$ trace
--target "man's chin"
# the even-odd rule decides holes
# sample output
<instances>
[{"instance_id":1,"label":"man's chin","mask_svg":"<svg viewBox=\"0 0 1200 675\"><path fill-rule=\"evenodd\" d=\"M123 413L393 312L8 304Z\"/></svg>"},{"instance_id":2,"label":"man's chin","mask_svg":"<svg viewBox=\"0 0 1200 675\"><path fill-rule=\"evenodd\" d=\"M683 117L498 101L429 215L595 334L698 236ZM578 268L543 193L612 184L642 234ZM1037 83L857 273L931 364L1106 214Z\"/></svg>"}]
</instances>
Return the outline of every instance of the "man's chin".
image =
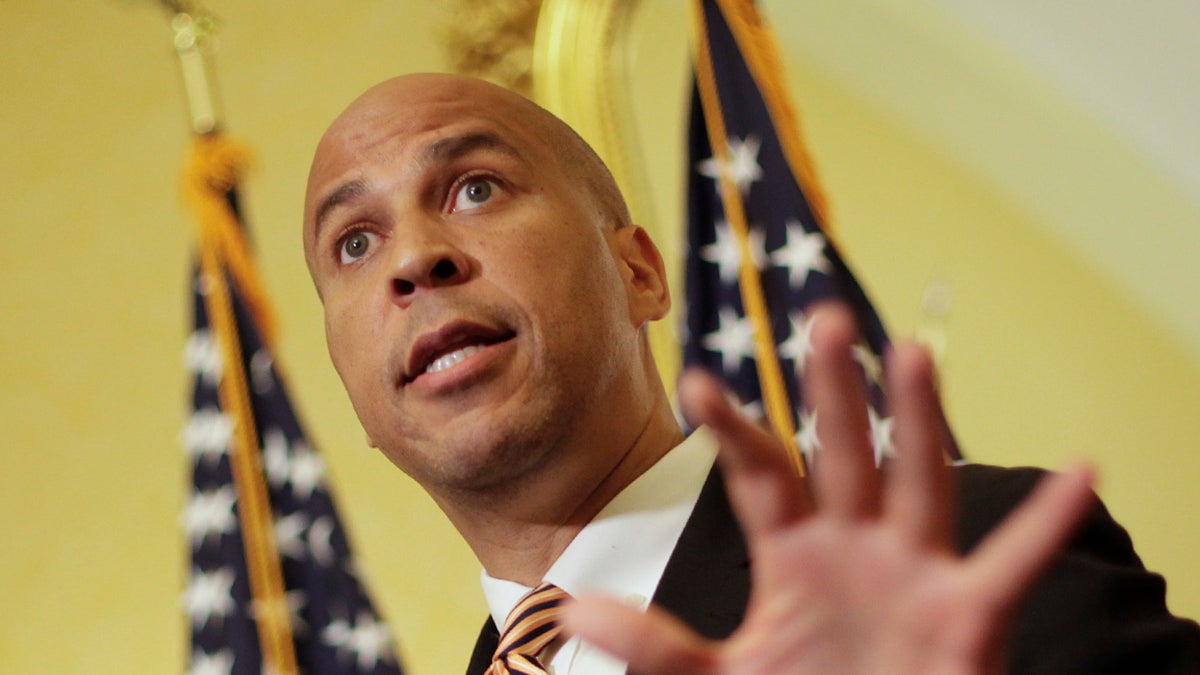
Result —
<instances>
[{"instance_id":1,"label":"man's chin","mask_svg":"<svg viewBox=\"0 0 1200 675\"><path fill-rule=\"evenodd\" d=\"M404 452L396 456L384 452L399 468L432 493L490 493L500 489L508 489L533 473L549 459L545 444L530 441L521 434L499 429L494 426L480 429L470 429L461 423L452 433L415 452Z\"/></svg>"}]
</instances>

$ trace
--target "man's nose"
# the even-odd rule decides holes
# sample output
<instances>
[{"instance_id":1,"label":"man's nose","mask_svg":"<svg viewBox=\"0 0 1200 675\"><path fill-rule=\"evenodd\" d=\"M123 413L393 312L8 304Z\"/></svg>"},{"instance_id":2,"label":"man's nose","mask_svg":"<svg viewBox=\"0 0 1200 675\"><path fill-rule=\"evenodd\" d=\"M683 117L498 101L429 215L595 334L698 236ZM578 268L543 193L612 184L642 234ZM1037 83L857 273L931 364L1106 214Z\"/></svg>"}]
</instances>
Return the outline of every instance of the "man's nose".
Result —
<instances>
[{"instance_id":1,"label":"man's nose","mask_svg":"<svg viewBox=\"0 0 1200 675\"><path fill-rule=\"evenodd\" d=\"M447 237L440 224L426 223L414 227L405 235L398 238L390 282L390 292L393 302L402 307L406 307L422 292L442 287L457 285L469 279L471 272L470 258Z\"/></svg>"}]
</instances>

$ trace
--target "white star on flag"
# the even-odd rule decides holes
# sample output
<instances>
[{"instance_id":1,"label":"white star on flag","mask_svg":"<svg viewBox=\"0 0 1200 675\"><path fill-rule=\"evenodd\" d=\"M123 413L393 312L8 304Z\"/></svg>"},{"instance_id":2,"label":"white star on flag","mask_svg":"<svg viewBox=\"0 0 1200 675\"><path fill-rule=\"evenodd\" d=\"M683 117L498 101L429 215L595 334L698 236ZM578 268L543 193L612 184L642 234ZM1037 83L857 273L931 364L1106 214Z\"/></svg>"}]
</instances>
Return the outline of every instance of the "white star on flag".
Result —
<instances>
[{"instance_id":1,"label":"white star on flag","mask_svg":"<svg viewBox=\"0 0 1200 675\"><path fill-rule=\"evenodd\" d=\"M287 438L279 428L270 428L263 433L263 466L266 477L271 486L278 488L283 486L288 481L289 465L289 450Z\"/></svg>"},{"instance_id":2,"label":"white star on flag","mask_svg":"<svg viewBox=\"0 0 1200 675\"><path fill-rule=\"evenodd\" d=\"M388 660L389 654L384 648L391 643L391 637L384 625L376 621L368 614L360 613L353 626L343 620L332 621L322 634L322 638L329 644L337 648L340 653L343 649L355 653L360 671L373 668L381 659Z\"/></svg>"},{"instance_id":3,"label":"white star on flag","mask_svg":"<svg viewBox=\"0 0 1200 675\"><path fill-rule=\"evenodd\" d=\"M197 650L193 652L188 675L230 675L234 662L234 657L232 651L228 649L223 649L215 653L210 654Z\"/></svg>"},{"instance_id":4,"label":"white star on flag","mask_svg":"<svg viewBox=\"0 0 1200 675\"><path fill-rule=\"evenodd\" d=\"M315 488L322 484L325 473L323 459L311 450L307 444L300 442L293 446L293 454L289 466L288 474L293 493L304 498L310 498Z\"/></svg>"},{"instance_id":5,"label":"white star on flag","mask_svg":"<svg viewBox=\"0 0 1200 675\"><path fill-rule=\"evenodd\" d=\"M721 354L723 371L736 375L741 365L742 359L754 357L753 325L747 318L737 316L733 310L727 307L721 307L718 312L718 330L703 336L701 343L704 348Z\"/></svg>"},{"instance_id":6,"label":"white star on flag","mask_svg":"<svg viewBox=\"0 0 1200 675\"><path fill-rule=\"evenodd\" d=\"M824 252L826 245L825 237L819 232L807 232L799 222L793 220L786 223L786 243L780 248L770 253L770 259L773 264L788 269L789 284L794 288L800 289L804 286L810 273L815 272L830 274L832 267Z\"/></svg>"},{"instance_id":7,"label":"white star on flag","mask_svg":"<svg viewBox=\"0 0 1200 675\"><path fill-rule=\"evenodd\" d=\"M882 365L879 357L866 346L860 343L856 343L852 348L852 355L854 360L860 364L869 383L881 384Z\"/></svg>"},{"instance_id":8,"label":"white star on flag","mask_svg":"<svg viewBox=\"0 0 1200 675\"><path fill-rule=\"evenodd\" d=\"M327 567L333 564L336 555L332 545L331 539L334 529L334 522L329 516L322 516L313 522L308 530L307 537L308 547L315 560L321 565Z\"/></svg>"},{"instance_id":9,"label":"white star on flag","mask_svg":"<svg viewBox=\"0 0 1200 675\"><path fill-rule=\"evenodd\" d=\"M742 416L756 422L763 420L765 416L765 411L761 400L756 399L739 405L739 410Z\"/></svg>"},{"instance_id":10,"label":"white star on flag","mask_svg":"<svg viewBox=\"0 0 1200 675\"><path fill-rule=\"evenodd\" d=\"M789 312L790 333L788 338L779 344L778 353L781 358L793 360L797 374L803 373L807 356L815 351L811 343L811 333L816 319L807 317L800 311Z\"/></svg>"},{"instance_id":11,"label":"white star on flag","mask_svg":"<svg viewBox=\"0 0 1200 675\"><path fill-rule=\"evenodd\" d=\"M233 420L215 407L207 407L196 411L191 415L183 432L182 443L186 450L194 456L197 462L205 462L208 467L214 465L228 450L233 431Z\"/></svg>"},{"instance_id":12,"label":"white star on flag","mask_svg":"<svg viewBox=\"0 0 1200 675\"><path fill-rule=\"evenodd\" d=\"M876 466L880 466L884 457L894 457L891 435L894 418L890 417L884 418L880 417L873 407L868 406L871 442L873 447Z\"/></svg>"},{"instance_id":13,"label":"white star on flag","mask_svg":"<svg viewBox=\"0 0 1200 675\"><path fill-rule=\"evenodd\" d=\"M278 488L290 483L293 493L300 497L309 498L317 487L321 486L325 475L324 461L307 444L301 441L289 447L287 437L278 429L270 429L263 434L263 458L264 468L269 484Z\"/></svg>"},{"instance_id":14,"label":"white star on flag","mask_svg":"<svg viewBox=\"0 0 1200 675\"><path fill-rule=\"evenodd\" d=\"M254 353L249 362L249 371L254 391L261 395L269 393L275 386L272 372L273 358L266 349L259 349Z\"/></svg>"},{"instance_id":15,"label":"white star on flag","mask_svg":"<svg viewBox=\"0 0 1200 675\"><path fill-rule=\"evenodd\" d=\"M307 603L307 595L305 591L300 589L286 590L284 600L294 635L305 636L309 629L309 625L304 619L301 611Z\"/></svg>"},{"instance_id":16,"label":"white star on flag","mask_svg":"<svg viewBox=\"0 0 1200 675\"><path fill-rule=\"evenodd\" d=\"M729 153L728 163L722 162L714 156L699 162L697 169L699 173L715 180L723 175L734 181L743 196L747 194L752 183L762 178L763 172L757 158L761 145L761 140L752 134L743 139L731 137L726 141Z\"/></svg>"},{"instance_id":17,"label":"white star on flag","mask_svg":"<svg viewBox=\"0 0 1200 675\"><path fill-rule=\"evenodd\" d=\"M193 544L210 536L230 533L234 531L236 523L234 508L236 501L236 489L231 485L225 485L218 489L194 494L185 509L182 517L186 531Z\"/></svg>"},{"instance_id":18,"label":"white star on flag","mask_svg":"<svg viewBox=\"0 0 1200 675\"><path fill-rule=\"evenodd\" d=\"M816 453L822 448L817 433L817 410L803 410L799 416L799 423L795 438L797 445L810 466L815 459Z\"/></svg>"},{"instance_id":19,"label":"white star on flag","mask_svg":"<svg viewBox=\"0 0 1200 675\"><path fill-rule=\"evenodd\" d=\"M290 624L295 635L304 635L308 629L308 625L301 615L301 611L307 602L306 594L302 589L286 590L282 597L277 597L252 600L251 614L257 621L272 615L278 616L285 622Z\"/></svg>"},{"instance_id":20,"label":"white star on flag","mask_svg":"<svg viewBox=\"0 0 1200 675\"><path fill-rule=\"evenodd\" d=\"M276 539L276 545L280 554L293 559L300 559L304 557L306 550L304 536L308 521L307 516L302 512L296 512L277 519L274 525L274 532Z\"/></svg>"},{"instance_id":21,"label":"white star on flag","mask_svg":"<svg viewBox=\"0 0 1200 675\"><path fill-rule=\"evenodd\" d=\"M761 400L757 399L745 402L740 399L737 394L730 390L725 390L724 396L728 404L732 407L737 409L742 417L757 422L763 420L765 413Z\"/></svg>"},{"instance_id":22,"label":"white star on flag","mask_svg":"<svg viewBox=\"0 0 1200 675\"><path fill-rule=\"evenodd\" d=\"M232 587L235 577L234 571L226 567L213 572L193 571L189 584L183 595L182 601L186 611L195 626L204 626L214 617L220 622L234 610L235 604L232 595Z\"/></svg>"},{"instance_id":23,"label":"white star on flag","mask_svg":"<svg viewBox=\"0 0 1200 675\"><path fill-rule=\"evenodd\" d=\"M205 383L214 386L219 382L222 366L221 355L217 344L209 330L205 329L194 330L187 340L184 351L185 363L192 372L200 376Z\"/></svg>"},{"instance_id":24,"label":"white star on flag","mask_svg":"<svg viewBox=\"0 0 1200 675\"><path fill-rule=\"evenodd\" d=\"M716 241L701 248L698 255L701 259L717 265L721 282L732 285L737 283L742 261L741 249L736 236L726 221L722 220L715 224ZM747 242L750 252L750 257L755 269L762 270L766 263L765 244L765 235L761 228L750 226L747 235Z\"/></svg>"}]
</instances>

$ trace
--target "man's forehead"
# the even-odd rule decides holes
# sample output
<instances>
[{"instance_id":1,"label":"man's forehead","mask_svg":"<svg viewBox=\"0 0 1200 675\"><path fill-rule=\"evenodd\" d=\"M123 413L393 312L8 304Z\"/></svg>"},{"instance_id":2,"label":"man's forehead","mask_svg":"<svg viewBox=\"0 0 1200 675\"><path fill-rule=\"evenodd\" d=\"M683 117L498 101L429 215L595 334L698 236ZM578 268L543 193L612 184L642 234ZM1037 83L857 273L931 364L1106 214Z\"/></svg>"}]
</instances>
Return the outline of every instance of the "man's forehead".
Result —
<instances>
[{"instance_id":1,"label":"man's forehead","mask_svg":"<svg viewBox=\"0 0 1200 675\"><path fill-rule=\"evenodd\" d=\"M309 178L309 200L319 199L335 185L357 178L365 179L372 167L417 168L448 162L473 153L486 151L503 155L528 164L537 153L537 136L515 133L504 125L482 123L478 120L466 120L456 123L420 126L398 129L357 132L341 138L330 138L319 147Z\"/></svg>"},{"instance_id":2,"label":"man's forehead","mask_svg":"<svg viewBox=\"0 0 1200 675\"><path fill-rule=\"evenodd\" d=\"M352 129L330 138L318 148L318 159L327 158L339 159L352 164L368 160L375 153L394 159L405 157L427 160L442 160L463 154L468 150L492 150L520 157L530 152L536 153L536 147L542 143L543 136L518 124L510 124L507 118L489 115L464 115L432 118L419 118L396 111L389 119Z\"/></svg>"},{"instance_id":3,"label":"man's forehead","mask_svg":"<svg viewBox=\"0 0 1200 675\"><path fill-rule=\"evenodd\" d=\"M329 134L345 142L362 146L396 135L416 137L461 125L486 128L500 136L513 135L545 126L540 109L515 93L482 81L465 78L412 76L384 83L370 90L353 103L331 128Z\"/></svg>"},{"instance_id":4,"label":"man's forehead","mask_svg":"<svg viewBox=\"0 0 1200 675\"><path fill-rule=\"evenodd\" d=\"M514 95L499 97L484 88L478 97L452 96L450 92L429 92L412 96L380 96L353 104L331 127L319 143L313 163L310 189L318 177L328 177L329 172L342 173L375 153L383 153L394 159L403 154L431 154L433 159L441 158L456 147L455 138L473 139L472 148L489 148L522 155L537 154L537 147L549 141L545 122L518 107L523 102L536 111L534 106Z\"/></svg>"}]
</instances>

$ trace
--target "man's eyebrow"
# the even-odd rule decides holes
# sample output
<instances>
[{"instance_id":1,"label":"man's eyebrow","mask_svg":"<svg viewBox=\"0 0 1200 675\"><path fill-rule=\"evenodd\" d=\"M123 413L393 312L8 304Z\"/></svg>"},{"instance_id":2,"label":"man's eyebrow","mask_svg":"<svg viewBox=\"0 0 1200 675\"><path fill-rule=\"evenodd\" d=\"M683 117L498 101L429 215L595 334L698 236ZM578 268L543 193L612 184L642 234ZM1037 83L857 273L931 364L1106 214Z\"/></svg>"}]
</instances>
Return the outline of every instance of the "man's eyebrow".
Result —
<instances>
[{"instance_id":1,"label":"man's eyebrow","mask_svg":"<svg viewBox=\"0 0 1200 675\"><path fill-rule=\"evenodd\" d=\"M446 161L483 149L496 151L516 159L522 159L522 155L510 144L498 136L490 132L470 132L461 135L444 138L430 145L422 154L422 160L426 162Z\"/></svg>"},{"instance_id":2,"label":"man's eyebrow","mask_svg":"<svg viewBox=\"0 0 1200 675\"><path fill-rule=\"evenodd\" d=\"M330 211L337 207L367 194L368 190L366 182L361 179L355 179L343 183L320 202L315 215L314 239L318 237L324 220Z\"/></svg>"}]
</instances>

